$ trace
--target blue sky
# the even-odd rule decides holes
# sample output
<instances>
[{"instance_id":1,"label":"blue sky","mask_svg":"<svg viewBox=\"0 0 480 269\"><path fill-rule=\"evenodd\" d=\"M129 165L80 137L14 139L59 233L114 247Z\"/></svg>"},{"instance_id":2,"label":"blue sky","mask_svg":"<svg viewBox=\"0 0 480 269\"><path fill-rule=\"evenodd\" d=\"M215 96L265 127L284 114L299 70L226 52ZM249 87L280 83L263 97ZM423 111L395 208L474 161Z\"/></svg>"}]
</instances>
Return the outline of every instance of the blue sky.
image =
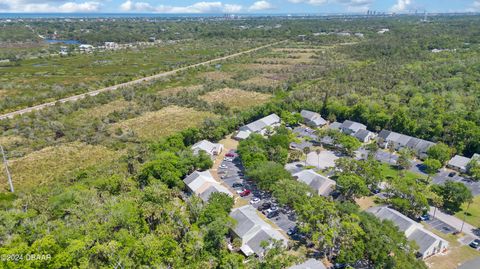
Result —
<instances>
[{"instance_id":1,"label":"blue sky","mask_svg":"<svg viewBox=\"0 0 480 269\"><path fill-rule=\"evenodd\" d=\"M256 13L283 13L363 13L369 10L388 12L405 13L414 10L432 12L480 12L480 0L245 0L150 0L0 0L0 12L79 12L84 13L88 12L149 13L192 13L196 14L209 13L237 13L241 14Z\"/></svg>"}]
</instances>

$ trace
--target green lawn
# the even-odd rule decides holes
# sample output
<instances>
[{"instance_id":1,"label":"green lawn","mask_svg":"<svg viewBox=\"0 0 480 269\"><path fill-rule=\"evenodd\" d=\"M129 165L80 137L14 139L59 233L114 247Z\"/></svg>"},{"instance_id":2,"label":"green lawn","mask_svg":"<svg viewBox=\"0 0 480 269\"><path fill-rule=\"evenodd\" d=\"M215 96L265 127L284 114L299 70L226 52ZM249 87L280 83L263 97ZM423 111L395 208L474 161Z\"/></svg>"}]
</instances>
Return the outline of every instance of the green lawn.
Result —
<instances>
[{"instance_id":1,"label":"green lawn","mask_svg":"<svg viewBox=\"0 0 480 269\"><path fill-rule=\"evenodd\" d=\"M466 222L476 227L480 227L480 196L476 196L473 200L473 202L469 207L465 218ZM461 219L463 219L464 215L464 211L462 211L455 213L455 216ZM464 210L467 208L467 204L463 204L462 209Z\"/></svg>"},{"instance_id":2,"label":"green lawn","mask_svg":"<svg viewBox=\"0 0 480 269\"><path fill-rule=\"evenodd\" d=\"M427 178L423 175L422 175L409 171L399 171L396 167L386 164L382 163L381 166L382 171L382 175L386 178L393 178L397 177L403 172L405 176L404 177L408 179L414 179L423 178Z\"/></svg>"}]
</instances>

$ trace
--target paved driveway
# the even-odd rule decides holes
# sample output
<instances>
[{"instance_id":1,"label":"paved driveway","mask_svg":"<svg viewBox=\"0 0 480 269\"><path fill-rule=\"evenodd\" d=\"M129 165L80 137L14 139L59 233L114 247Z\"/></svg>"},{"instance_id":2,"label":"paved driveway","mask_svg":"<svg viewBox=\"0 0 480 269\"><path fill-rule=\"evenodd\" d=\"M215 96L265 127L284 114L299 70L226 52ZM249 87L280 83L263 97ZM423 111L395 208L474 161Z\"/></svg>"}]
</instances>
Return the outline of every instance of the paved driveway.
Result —
<instances>
[{"instance_id":1,"label":"paved driveway","mask_svg":"<svg viewBox=\"0 0 480 269\"><path fill-rule=\"evenodd\" d=\"M432 182L435 184L442 184L446 181L449 180L462 183L469 188L474 196L480 195L480 182L476 182L458 175L458 173L454 176L449 178L448 174L452 171L451 170L443 169L443 170L433 177Z\"/></svg>"},{"instance_id":2,"label":"paved driveway","mask_svg":"<svg viewBox=\"0 0 480 269\"><path fill-rule=\"evenodd\" d=\"M457 231L454 227L451 226L437 218L436 218L426 221L425 222L433 228L445 234L451 234ZM437 211L438 213L438 210Z\"/></svg>"},{"instance_id":3,"label":"paved driveway","mask_svg":"<svg viewBox=\"0 0 480 269\"><path fill-rule=\"evenodd\" d=\"M307 155L307 165L316 167L319 169L323 170L327 168L334 167L335 167L335 160L339 159L341 156L340 154L332 151L326 150L322 150L319 155L315 152L312 152Z\"/></svg>"}]
</instances>

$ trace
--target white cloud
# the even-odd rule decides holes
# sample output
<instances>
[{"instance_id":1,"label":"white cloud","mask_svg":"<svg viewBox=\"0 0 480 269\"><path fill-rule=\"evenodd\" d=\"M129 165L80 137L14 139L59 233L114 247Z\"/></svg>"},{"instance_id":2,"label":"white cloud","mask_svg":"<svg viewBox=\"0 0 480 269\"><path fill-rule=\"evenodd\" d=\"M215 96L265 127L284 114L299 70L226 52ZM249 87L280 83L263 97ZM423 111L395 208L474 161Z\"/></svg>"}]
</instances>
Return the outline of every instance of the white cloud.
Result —
<instances>
[{"instance_id":1,"label":"white cloud","mask_svg":"<svg viewBox=\"0 0 480 269\"><path fill-rule=\"evenodd\" d=\"M322 5L329 3L336 3L341 4L346 7L348 11L365 11L369 9L374 0L288 0L289 2L294 3L304 3L317 6Z\"/></svg>"},{"instance_id":2,"label":"white cloud","mask_svg":"<svg viewBox=\"0 0 480 269\"><path fill-rule=\"evenodd\" d=\"M62 4L63 1L51 1L25 0L0 0L0 12L58 12L62 13L81 12L95 12L99 11L101 7L101 3L95 1L77 2L66 2Z\"/></svg>"},{"instance_id":3,"label":"white cloud","mask_svg":"<svg viewBox=\"0 0 480 269\"><path fill-rule=\"evenodd\" d=\"M270 10L274 8L272 4L267 1L258 1L254 3L249 7L250 12L251 11L255 11Z\"/></svg>"},{"instance_id":4,"label":"white cloud","mask_svg":"<svg viewBox=\"0 0 480 269\"><path fill-rule=\"evenodd\" d=\"M328 0L288 0L289 2L294 3L306 3L312 5L320 5L324 4L328 2Z\"/></svg>"},{"instance_id":5,"label":"white cloud","mask_svg":"<svg viewBox=\"0 0 480 269\"><path fill-rule=\"evenodd\" d=\"M471 8L469 8L469 11L473 12L480 11L480 0L477 0L473 2L471 6Z\"/></svg>"},{"instance_id":6,"label":"white cloud","mask_svg":"<svg viewBox=\"0 0 480 269\"><path fill-rule=\"evenodd\" d=\"M135 2L128 0L120 5L120 9L123 11L151 12L162 13L225 13L234 13L238 12L242 10L242 6L233 4L224 4L221 2L198 2L193 4L189 6L169 6L165 5L153 6L151 4L144 2Z\"/></svg>"},{"instance_id":7,"label":"white cloud","mask_svg":"<svg viewBox=\"0 0 480 269\"><path fill-rule=\"evenodd\" d=\"M413 1L411 0L397 0L397 3L393 6L392 6L390 10L393 12L400 12L405 11L408 7L412 5Z\"/></svg>"}]
</instances>

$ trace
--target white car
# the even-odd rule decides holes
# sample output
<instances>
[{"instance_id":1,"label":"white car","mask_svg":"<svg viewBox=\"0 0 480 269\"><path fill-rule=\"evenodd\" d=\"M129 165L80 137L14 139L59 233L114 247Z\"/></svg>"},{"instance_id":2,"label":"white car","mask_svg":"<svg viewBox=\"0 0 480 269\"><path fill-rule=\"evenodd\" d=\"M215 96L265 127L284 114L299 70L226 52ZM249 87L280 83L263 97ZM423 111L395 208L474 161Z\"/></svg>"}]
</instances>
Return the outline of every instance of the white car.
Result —
<instances>
[{"instance_id":1,"label":"white car","mask_svg":"<svg viewBox=\"0 0 480 269\"><path fill-rule=\"evenodd\" d=\"M260 202L260 198L256 197L255 197L250 200L250 204L256 204Z\"/></svg>"},{"instance_id":2,"label":"white car","mask_svg":"<svg viewBox=\"0 0 480 269\"><path fill-rule=\"evenodd\" d=\"M222 164L223 165L221 165L218 167L224 169L227 168L227 166Z\"/></svg>"},{"instance_id":3,"label":"white car","mask_svg":"<svg viewBox=\"0 0 480 269\"><path fill-rule=\"evenodd\" d=\"M225 159L224 157L224 161L231 162L234 160L231 158L226 157Z\"/></svg>"},{"instance_id":4,"label":"white car","mask_svg":"<svg viewBox=\"0 0 480 269\"><path fill-rule=\"evenodd\" d=\"M239 189L235 192L238 194L239 194L243 192L244 192L245 189L241 188L242 189Z\"/></svg>"}]
</instances>

